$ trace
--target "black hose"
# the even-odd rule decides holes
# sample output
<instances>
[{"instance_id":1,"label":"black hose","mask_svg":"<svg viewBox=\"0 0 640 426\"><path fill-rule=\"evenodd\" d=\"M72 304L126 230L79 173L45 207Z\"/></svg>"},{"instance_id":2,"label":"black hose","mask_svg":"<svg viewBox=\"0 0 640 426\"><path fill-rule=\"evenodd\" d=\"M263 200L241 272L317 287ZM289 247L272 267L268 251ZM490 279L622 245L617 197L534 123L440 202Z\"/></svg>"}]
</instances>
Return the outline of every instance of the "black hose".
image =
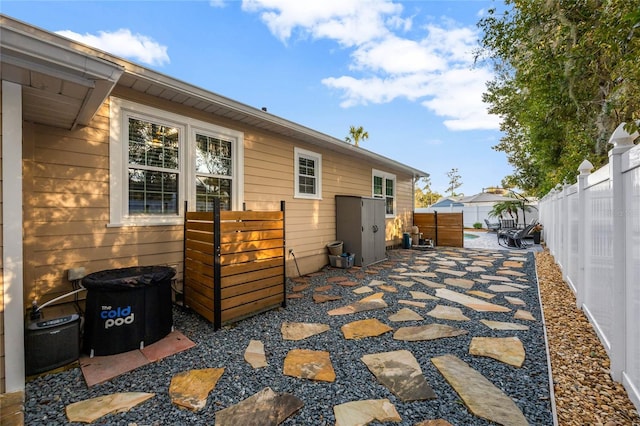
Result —
<instances>
[{"instance_id":1,"label":"black hose","mask_svg":"<svg viewBox=\"0 0 640 426\"><path fill-rule=\"evenodd\" d=\"M298 274L298 276L302 276L301 275L297 262L297 260L294 253L293 252L292 250L290 253L291 255L294 259L294 263L295 263Z\"/></svg>"}]
</instances>

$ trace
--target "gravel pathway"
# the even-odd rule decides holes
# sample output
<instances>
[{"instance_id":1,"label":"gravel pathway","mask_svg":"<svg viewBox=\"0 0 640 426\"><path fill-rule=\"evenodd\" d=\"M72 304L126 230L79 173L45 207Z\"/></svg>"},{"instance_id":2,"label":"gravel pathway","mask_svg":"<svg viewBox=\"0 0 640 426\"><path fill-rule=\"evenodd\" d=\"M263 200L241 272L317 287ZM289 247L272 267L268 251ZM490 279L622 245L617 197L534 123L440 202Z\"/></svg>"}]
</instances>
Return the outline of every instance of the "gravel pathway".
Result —
<instances>
[{"instance_id":1,"label":"gravel pathway","mask_svg":"<svg viewBox=\"0 0 640 426\"><path fill-rule=\"evenodd\" d=\"M480 278L482 274L493 275L502 261L513 256L523 256L525 277L530 288L517 294L538 321L520 321L530 326L528 331L494 331L480 323L480 319L517 322L511 313L481 313L462 307L464 314L472 320L462 322L433 319L425 314L437 304L461 306L444 300L428 301L426 308L412 308L424 317L425 321L396 323L388 321L390 315L407 306L397 303L401 299L411 300L410 289L435 294L433 289L417 282L411 289L396 284L398 293L385 293L384 300L390 305L386 309L343 316L327 316L326 311L359 300L366 295L353 294L353 288L335 284L328 293L342 296L342 300L316 304L311 299L314 287L326 285L329 277L345 276L363 285L374 279L393 284L397 268L407 268L429 252L398 250L389 252L390 260L364 272L355 267L349 270L328 268L308 279L310 284L302 299L289 299L287 309L276 309L213 332L212 326L197 315L178 308L173 309L175 327L196 343L196 347L123 375L103 384L87 388L79 368L41 377L26 385L25 422L29 425L50 425L67 424L64 408L70 403L111 393L136 391L157 393L155 397L128 412L105 416L93 424L126 425L151 425L214 424L216 411L240 402L269 385L274 391L292 393L304 401L304 408L285 421L285 425L334 425L333 405L357 400L388 398L396 407L403 420L400 425L413 425L423 420L443 418L454 425L488 425L492 423L472 415L430 361L432 357L453 353L478 371L514 400L531 425L553 425L547 358L533 253L475 250L438 249L435 253L439 259L490 255L500 259L484 272L468 273L464 279ZM419 362L425 377L438 396L435 400L404 403L378 382L360 359L364 354L409 349ZM393 340L392 333L369 339L345 340L340 329L343 324L367 318L376 318L394 328L437 322L469 330L468 335L425 342L405 342ZM224 374L210 395L206 407L196 414L173 406L168 395L168 386L173 375L186 370L225 367ZM282 375L283 360L288 351L296 348L329 351L337 379L334 383L316 382ZM526 349L526 361L519 369L492 359L467 354L472 336L503 337L518 336ZM323 323L332 326L329 331L301 341L282 341L280 327L284 321ZM254 371L242 358L250 339L262 340L270 366ZM490 302L508 306L501 293ZM459 260L447 269L464 270L465 264ZM430 262L431 271L444 267ZM439 273L436 281L443 281L446 275ZM289 288L298 284L289 279ZM484 285L475 285L477 289L484 290Z\"/></svg>"}]
</instances>

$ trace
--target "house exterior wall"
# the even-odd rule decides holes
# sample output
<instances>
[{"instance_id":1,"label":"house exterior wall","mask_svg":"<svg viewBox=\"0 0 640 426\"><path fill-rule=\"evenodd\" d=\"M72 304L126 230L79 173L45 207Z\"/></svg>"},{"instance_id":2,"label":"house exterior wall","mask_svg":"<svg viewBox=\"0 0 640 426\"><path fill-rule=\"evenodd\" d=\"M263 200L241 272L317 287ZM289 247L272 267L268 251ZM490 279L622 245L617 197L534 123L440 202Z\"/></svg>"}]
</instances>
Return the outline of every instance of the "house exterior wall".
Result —
<instances>
[{"instance_id":1,"label":"house exterior wall","mask_svg":"<svg viewBox=\"0 0 640 426\"><path fill-rule=\"evenodd\" d=\"M68 268L85 267L87 273L120 267L161 264L175 266L181 283L183 231L181 225L159 226L109 227L109 104L107 100L88 127L70 131L25 123L24 146L25 306L37 297L40 304L70 291L71 285L66 278ZM247 210L279 210L281 200L286 201L286 250L293 249L301 274L316 271L328 263L326 244L335 239L335 194L372 196L372 168L396 175L396 218L387 220L386 237L388 245L396 244L411 225L413 201L412 177L376 164L358 163L335 152L238 125L230 120L216 117L124 88L115 88L114 96L239 131L244 132L244 202ZM294 146L322 154L322 200L294 199ZM287 258L287 275L294 276L298 274L292 257Z\"/></svg>"},{"instance_id":2,"label":"house exterior wall","mask_svg":"<svg viewBox=\"0 0 640 426\"><path fill-rule=\"evenodd\" d=\"M2 236L3 224L2 186L2 174L1 169L3 164L2 161L2 137L3 133L2 124L2 116L3 112L2 103L2 86L0 83L0 393L6 393L5 382L5 361L4 338L4 313L5 309L4 304L4 287L3 242Z\"/></svg>"}]
</instances>

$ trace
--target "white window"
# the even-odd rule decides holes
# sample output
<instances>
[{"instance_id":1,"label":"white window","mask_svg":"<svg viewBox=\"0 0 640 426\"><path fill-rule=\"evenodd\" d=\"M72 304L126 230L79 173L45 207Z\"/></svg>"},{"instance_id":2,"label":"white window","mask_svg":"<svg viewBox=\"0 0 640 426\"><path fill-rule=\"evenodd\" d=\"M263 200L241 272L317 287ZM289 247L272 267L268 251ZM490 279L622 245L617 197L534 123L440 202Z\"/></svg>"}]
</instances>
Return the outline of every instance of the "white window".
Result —
<instances>
[{"instance_id":1,"label":"white window","mask_svg":"<svg viewBox=\"0 0 640 426\"><path fill-rule=\"evenodd\" d=\"M242 201L243 137L242 133L164 111L116 98L111 98L110 127L110 226L178 224L182 222L185 199L189 202L189 210L208 211L212 209L214 197L220 198L223 210L241 209Z\"/></svg>"},{"instance_id":2,"label":"white window","mask_svg":"<svg viewBox=\"0 0 640 426\"><path fill-rule=\"evenodd\" d=\"M395 206L396 176L392 174L373 169L372 172L372 196L375 198L380 198L385 199L385 207L386 217L394 217L396 208Z\"/></svg>"},{"instance_id":3,"label":"white window","mask_svg":"<svg viewBox=\"0 0 640 426\"><path fill-rule=\"evenodd\" d=\"M298 148L294 148L295 174L295 198L322 199L322 187L321 183L322 179L322 158L320 154Z\"/></svg>"}]
</instances>

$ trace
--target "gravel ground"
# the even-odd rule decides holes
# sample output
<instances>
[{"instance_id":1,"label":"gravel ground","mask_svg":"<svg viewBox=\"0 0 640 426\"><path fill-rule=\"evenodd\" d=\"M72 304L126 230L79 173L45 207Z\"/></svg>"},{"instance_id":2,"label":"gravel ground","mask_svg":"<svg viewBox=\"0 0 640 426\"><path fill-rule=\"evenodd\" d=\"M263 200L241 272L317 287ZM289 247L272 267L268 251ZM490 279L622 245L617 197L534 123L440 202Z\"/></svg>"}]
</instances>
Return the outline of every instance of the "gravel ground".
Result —
<instances>
[{"instance_id":1,"label":"gravel ground","mask_svg":"<svg viewBox=\"0 0 640 426\"><path fill-rule=\"evenodd\" d=\"M545 317L553 377L556 409L560 426L579 425L629 425L640 426L640 419L623 386L613 381L609 374L610 363L606 352L584 313L576 307L574 294L563 280L561 273L549 251L546 250L535 255L541 296Z\"/></svg>"},{"instance_id":2,"label":"gravel ground","mask_svg":"<svg viewBox=\"0 0 640 426\"><path fill-rule=\"evenodd\" d=\"M340 328L343 324L361 319L376 318L396 329L401 326L419 325L413 322L393 323L387 317L406 305L397 304L398 299L411 299L409 290L423 291L433 294L434 290L417 283L410 289L398 285L398 293L385 293L384 299L390 305L386 309L343 316L327 316L328 310L356 301L363 297L352 292L353 288L336 285L328 293L343 296L342 300L315 305L311 299L314 287L326 284L327 277L346 275L365 284L374 278L392 283L391 275L398 275L391 270L412 264L412 258L426 254L408 249L389 252L390 260L366 274L356 268L348 270L329 268L309 279L311 286L303 292L303 299L289 299L287 309L276 309L213 332L212 326L197 315L177 307L173 310L175 327L196 343L196 347L123 375L103 384L87 388L79 368L40 377L26 385L25 419L26 425L50 425L67 424L64 407L73 402L117 392L139 391L156 393L155 397L125 413L107 415L93 424L128 425L154 425L213 424L216 411L237 403L269 385L274 391L292 393L304 401L304 408L285 421L285 425L334 425L333 405L356 400L387 398L395 405L403 420L401 425L412 425L423 420L442 418L454 425L487 425L491 423L472 415L430 361L432 357L452 353L469 364L511 397L532 425L553 425L547 357L542 321L526 322L531 328L527 331L493 331L477 321L482 318L500 321L513 321L512 313L479 313L466 308L461 309L472 321L460 322L433 319L425 314L437 303L429 300L426 308L412 308L427 319L423 323L436 321L468 330L468 335L425 342L404 342L393 340L391 332L379 337L359 340L344 340ZM428 382L435 389L437 400L403 403L377 381L360 359L364 354L409 349L417 359ZM173 406L167 393L172 375L186 370L224 366L225 372L212 392L204 409L194 413ZM316 382L282 375L283 360L288 351L295 348L329 351L337 377L334 383ZM526 350L526 362L519 369L488 358L468 355L469 342L473 336L509 337L519 336ZM324 323L332 326L328 332L300 341L282 341L280 328L283 321ZM542 319L539 301L533 253L516 253L527 258L524 269L531 288L518 294L534 317ZM254 371L243 359L244 350L251 339L262 340L270 366ZM445 250L462 256L500 252L464 250ZM493 301L506 304L499 293ZM469 273L465 278L477 278L480 274ZM445 256L440 249L436 252L441 258ZM289 279L289 288L297 284ZM449 269L463 269L463 264ZM441 299L440 304L453 304ZM432 263L432 270L440 267Z\"/></svg>"}]
</instances>

